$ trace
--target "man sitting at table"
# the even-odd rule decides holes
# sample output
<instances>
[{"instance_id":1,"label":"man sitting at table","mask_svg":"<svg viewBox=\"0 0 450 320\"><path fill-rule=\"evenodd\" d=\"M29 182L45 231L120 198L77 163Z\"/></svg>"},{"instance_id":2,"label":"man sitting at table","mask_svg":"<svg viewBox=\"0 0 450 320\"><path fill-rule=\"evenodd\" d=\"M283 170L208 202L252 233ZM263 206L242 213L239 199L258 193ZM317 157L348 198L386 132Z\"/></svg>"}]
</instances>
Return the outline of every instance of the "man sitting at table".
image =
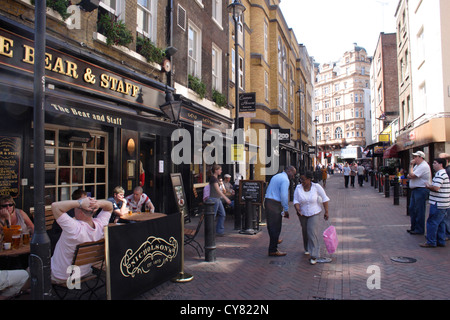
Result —
<instances>
[{"instance_id":1,"label":"man sitting at table","mask_svg":"<svg viewBox=\"0 0 450 320\"><path fill-rule=\"evenodd\" d=\"M135 187L132 194L126 197L127 202L128 206L132 211L133 212L139 212L142 210L142 206L148 207L150 212L153 213L155 210L155 208L149 197L144 193L142 187L138 186L136 187Z\"/></svg>"},{"instance_id":2,"label":"man sitting at table","mask_svg":"<svg viewBox=\"0 0 450 320\"><path fill-rule=\"evenodd\" d=\"M76 247L78 245L85 242L92 242L100 240L105 237L103 229L108 223L113 209L111 202L106 200L98 200L86 197L78 200L71 200L56 202L52 203L52 212L57 222L63 230L59 240L56 245L54 253L51 259L51 272L52 280L65 282L69 275L66 270L72 263ZM91 269L89 265L80 267L80 276L82 277L90 273ZM70 209L74 209L75 215L75 219L71 218L67 213ZM103 210L93 219L94 213L100 208Z\"/></svg>"}]
</instances>

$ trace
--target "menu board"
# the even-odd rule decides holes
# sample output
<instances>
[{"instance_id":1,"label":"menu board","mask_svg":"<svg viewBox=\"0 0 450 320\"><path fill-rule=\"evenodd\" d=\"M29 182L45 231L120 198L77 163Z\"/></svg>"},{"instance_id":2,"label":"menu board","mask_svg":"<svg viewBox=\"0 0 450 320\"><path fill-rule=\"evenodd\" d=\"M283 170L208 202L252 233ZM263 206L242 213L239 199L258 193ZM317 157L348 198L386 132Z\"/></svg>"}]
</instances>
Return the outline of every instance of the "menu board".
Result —
<instances>
[{"instance_id":1,"label":"menu board","mask_svg":"<svg viewBox=\"0 0 450 320\"><path fill-rule=\"evenodd\" d=\"M175 197L179 210L180 213L183 214L183 217L186 218L188 217L188 211L186 197L183 185L182 177L180 173L172 173L171 176L172 183Z\"/></svg>"},{"instance_id":2,"label":"menu board","mask_svg":"<svg viewBox=\"0 0 450 320\"><path fill-rule=\"evenodd\" d=\"M14 198L18 197L19 193L20 164L21 138L17 137L10 137L0 136L0 195L10 195Z\"/></svg>"},{"instance_id":3,"label":"menu board","mask_svg":"<svg viewBox=\"0 0 450 320\"><path fill-rule=\"evenodd\" d=\"M263 181L245 180L240 180L239 196L239 200L241 204L245 204L245 198L247 197L251 197L252 199L252 203L256 205L262 205L263 201L263 189L264 183Z\"/></svg>"}]
</instances>

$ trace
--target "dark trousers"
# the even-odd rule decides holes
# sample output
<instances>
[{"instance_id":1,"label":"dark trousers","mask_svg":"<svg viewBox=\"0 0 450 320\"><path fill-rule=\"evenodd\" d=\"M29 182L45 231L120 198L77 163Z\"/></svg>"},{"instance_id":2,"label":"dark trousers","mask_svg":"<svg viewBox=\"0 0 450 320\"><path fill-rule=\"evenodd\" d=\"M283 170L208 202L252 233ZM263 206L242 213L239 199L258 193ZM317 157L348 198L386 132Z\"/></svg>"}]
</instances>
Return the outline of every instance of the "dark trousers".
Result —
<instances>
[{"instance_id":1,"label":"dark trousers","mask_svg":"<svg viewBox=\"0 0 450 320\"><path fill-rule=\"evenodd\" d=\"M345 182L345 188L348 188L349 180L349 176L345 175L347 176L344 176Z\"/></svg>"},{"instance_id":2,"label":"dark trousers","mask_svg":"<svg viewBox=\"0 0 450 320\"><path fill-rule=\"evenodd\" d=\"M265 208L267 225L267 229L270 237L269 248L268 252L270 253L277 252L278 241L281 232L282 222L282 218L281 213L283 209L280 202L270 199L265 199Z\"/></svg>"},{"instance_id":3,"label":"dark trousers","mask_svg":"<svg viewBox=\"0 0 450 320\"><path fill-rule=\"evenodd\" d=\"M364 176L365 175L358 175L358 183L361 187L363 186Z\"/></svg>"}]
</instances>

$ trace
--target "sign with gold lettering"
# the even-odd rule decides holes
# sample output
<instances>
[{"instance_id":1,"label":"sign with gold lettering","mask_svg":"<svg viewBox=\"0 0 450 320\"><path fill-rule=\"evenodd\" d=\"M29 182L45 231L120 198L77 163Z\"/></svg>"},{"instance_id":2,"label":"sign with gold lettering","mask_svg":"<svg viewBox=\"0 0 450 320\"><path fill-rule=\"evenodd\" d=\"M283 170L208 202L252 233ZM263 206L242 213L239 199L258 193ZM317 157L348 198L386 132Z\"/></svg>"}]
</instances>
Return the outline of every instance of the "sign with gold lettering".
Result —
<instances>
[{"instance_id":1,"label":"sign with gold lettering","mask_svg":"<svg viewBox=\"0 0 450 320\"><path fill-rule=\"evenodd\" d=\"M106 69L52 48L46 47L45 62L46 78L48 83L58 84L72 89L87 90L96 95L111 99L111 98L127 103L136 104L154 111L160 112L159 105L165 104L165 93L161 90L143 84L135 80L113 72ZM34 49L34 41L0 28L0 67L12 68L20 72L24 72L28 73L32 76L34 69L35 54Z\"/></svg>"},{"instance_id":2,"label":"sign with gold lettering","mask_svg":"<svg viewBox=\"0 0 450 320\"><path fill-rule=\"evenodd\" d=\"M19 195L20 162L21 148L21 138L15 137L8 137L2 136L0 139L0 195L10 195L15 198Z\"/></svg>"},{"instance_id":3,"label":"sign with gold lettering","mask_svg":"<svg viewBox=\"0 0 450 320\"><path fill-rule=\"evenodd\" d=\"M107 265L108 289L108 299L112 300L121 299L130 299L159 285L175 277L180 272L181 260L180 248L181 242L181 227L179 214L171 214L164 217L151 220L128 224L108 226L105 233L108 267Z\"/></svg>"}]
</instances>

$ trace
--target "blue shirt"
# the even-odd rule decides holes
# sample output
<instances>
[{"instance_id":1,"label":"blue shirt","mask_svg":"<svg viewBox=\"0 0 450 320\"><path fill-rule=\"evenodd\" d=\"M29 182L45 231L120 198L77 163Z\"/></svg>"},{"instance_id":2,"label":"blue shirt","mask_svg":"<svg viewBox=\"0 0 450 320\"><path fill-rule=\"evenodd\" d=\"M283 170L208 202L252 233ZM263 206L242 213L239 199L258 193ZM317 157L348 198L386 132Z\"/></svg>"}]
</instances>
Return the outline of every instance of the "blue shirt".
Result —
<instances>
[{"instance_id":1,"label":"blue shirt","mask_svg":"<svg viewBox=\"0 0 450 320\"><path fill-rule=\"evenodd\" d=\"M289 191L290 183L289 178L286 172L282 172L274 176L271 180L268 187L267 186L266 194L265 198L274 200L280 202L284 210L284 211L288 211L289 207Z\"/></svg>"}]
</instances>

